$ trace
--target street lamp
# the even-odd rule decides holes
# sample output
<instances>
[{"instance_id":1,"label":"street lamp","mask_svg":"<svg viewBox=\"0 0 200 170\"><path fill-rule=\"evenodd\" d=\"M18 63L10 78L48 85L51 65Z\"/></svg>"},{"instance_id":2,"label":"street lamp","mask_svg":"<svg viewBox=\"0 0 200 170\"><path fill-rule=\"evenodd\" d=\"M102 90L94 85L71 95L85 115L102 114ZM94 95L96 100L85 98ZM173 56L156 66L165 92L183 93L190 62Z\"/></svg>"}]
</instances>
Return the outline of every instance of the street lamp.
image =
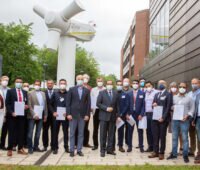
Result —
<instances>
[{"instance_id":1,"label":"street lamp","mask_svg":"<svg viewBox=\"0 0 200 170\"><path fill-rule=\"evenodd\" d=\"M45 90L45 85L46 75L46 71L48 66L49 65L45 63L43 64L44 74L44 83L43 87Z\"/></svg>"}]
</instances>

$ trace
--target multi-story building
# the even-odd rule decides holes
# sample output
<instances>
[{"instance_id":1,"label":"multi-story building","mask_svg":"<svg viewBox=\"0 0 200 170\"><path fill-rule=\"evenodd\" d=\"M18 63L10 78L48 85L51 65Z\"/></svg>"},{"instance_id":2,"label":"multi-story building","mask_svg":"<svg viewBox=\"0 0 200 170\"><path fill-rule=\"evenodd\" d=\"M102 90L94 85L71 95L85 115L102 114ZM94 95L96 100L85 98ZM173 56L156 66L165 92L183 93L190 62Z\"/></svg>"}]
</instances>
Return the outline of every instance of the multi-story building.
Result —
<instances>
[{"instance_id":1,"label":"multi-story building","mask_svg":"<svg viewBox=\"0 0 200 170\"><path fill-rule=\"evenodd\" d=\"M193 77L200 77L200 19L200 0L150 0L150 46L149 51L148 60L146 60L144 67L140 75L151 81L156 82L161 79L167 80L168 82L175 81L185 81L189 82Z\"/></svg>"},{"instance_id":2,"label":"multi-story building","mask_svg":"<svg viewBox=\"0 0 200 170\"><path fill-rule=\"evenodd\" d=\"M144 10L136 12L135 16L131 25L129 29L121 51L121 66L120 75L121 79L126 78L134 79L138 79L139 77L139 72L144 65L145 59L148 53L149 49L149 10L147 9L148 10Z\"/></svg>"}]
</instances>

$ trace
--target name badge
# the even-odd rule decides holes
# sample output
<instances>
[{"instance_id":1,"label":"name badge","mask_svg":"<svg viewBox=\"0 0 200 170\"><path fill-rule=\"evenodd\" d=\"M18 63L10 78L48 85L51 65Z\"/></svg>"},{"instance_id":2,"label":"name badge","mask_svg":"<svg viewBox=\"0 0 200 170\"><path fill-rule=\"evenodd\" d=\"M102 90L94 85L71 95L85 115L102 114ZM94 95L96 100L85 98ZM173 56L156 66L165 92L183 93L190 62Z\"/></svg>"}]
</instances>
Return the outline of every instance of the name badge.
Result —
<instances>
[{"instance_id":1,"label":"name badge","mask_svg":"<svg viewBox=\"0 0 200 170\"><path fill-rule=\"evenodd\" d=\"M64 98L60 98L60 102L63 102L64 100Z\"/></svg>"},{"instance_id":2,"label":"name badge","mask_svg":"<svg viewBox=\"0 0 200 170\"><path fill-rule=\"evenodd\" d=\"M159 99L164 100L166 99L166 96L164 96Z\"/></svg>"},{"instance_id":3,"label":"name badge","mask_svg":"<svg viewBox=\"0 0 200 170\"><path fill-rule=\"evenodd\" d=\"M127 96L122 96L122 99L125 99L126 97Z\"/></svg>"},{"instance_id":4,"label":"name badge","mask_svg":"<svg viewBox=\"0 0 200 170\"><path fill-rule=\"evenodd\" d=\"M144 98L143 95L140 95L139 98L142 99Z\"/></svg>"}]
</instances>

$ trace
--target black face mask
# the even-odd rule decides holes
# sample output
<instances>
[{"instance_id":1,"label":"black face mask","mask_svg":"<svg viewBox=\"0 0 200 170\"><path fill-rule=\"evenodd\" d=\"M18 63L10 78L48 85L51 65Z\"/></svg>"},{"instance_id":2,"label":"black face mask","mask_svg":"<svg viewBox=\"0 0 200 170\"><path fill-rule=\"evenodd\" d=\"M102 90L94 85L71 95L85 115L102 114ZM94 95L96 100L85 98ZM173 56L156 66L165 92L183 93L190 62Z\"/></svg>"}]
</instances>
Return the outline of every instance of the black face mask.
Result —
<instances>
[{"instance_id":1,"label":"black face mask","mask_svg":"<svg viewBox=\"0 0 200 170\"><path fill-rule=\"evenodd\" d=\"M164 90L166 87L162 84L161 83L158 87L159 90Z\"/></svg>"}]
</instances>

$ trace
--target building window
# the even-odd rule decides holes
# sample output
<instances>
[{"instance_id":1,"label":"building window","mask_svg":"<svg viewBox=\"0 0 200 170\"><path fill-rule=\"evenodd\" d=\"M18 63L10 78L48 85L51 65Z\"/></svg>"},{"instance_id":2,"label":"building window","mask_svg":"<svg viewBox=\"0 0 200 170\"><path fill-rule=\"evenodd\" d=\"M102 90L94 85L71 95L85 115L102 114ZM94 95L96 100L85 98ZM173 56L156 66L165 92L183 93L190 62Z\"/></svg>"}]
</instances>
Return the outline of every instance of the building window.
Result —
<instances>
[{"instance_id":1,"label":"building window","mask_svg":"<svg viewBox=\"0 0 200 170\"><path fill-rule=\"evenodd\" d=\"M150 48L149 55L150 59L151 59L157 56L164 50L168 47L169 43L169 0L166 0L165 4L163 6L155 18L150 26Z\"/></svg>"}]
</instances>

